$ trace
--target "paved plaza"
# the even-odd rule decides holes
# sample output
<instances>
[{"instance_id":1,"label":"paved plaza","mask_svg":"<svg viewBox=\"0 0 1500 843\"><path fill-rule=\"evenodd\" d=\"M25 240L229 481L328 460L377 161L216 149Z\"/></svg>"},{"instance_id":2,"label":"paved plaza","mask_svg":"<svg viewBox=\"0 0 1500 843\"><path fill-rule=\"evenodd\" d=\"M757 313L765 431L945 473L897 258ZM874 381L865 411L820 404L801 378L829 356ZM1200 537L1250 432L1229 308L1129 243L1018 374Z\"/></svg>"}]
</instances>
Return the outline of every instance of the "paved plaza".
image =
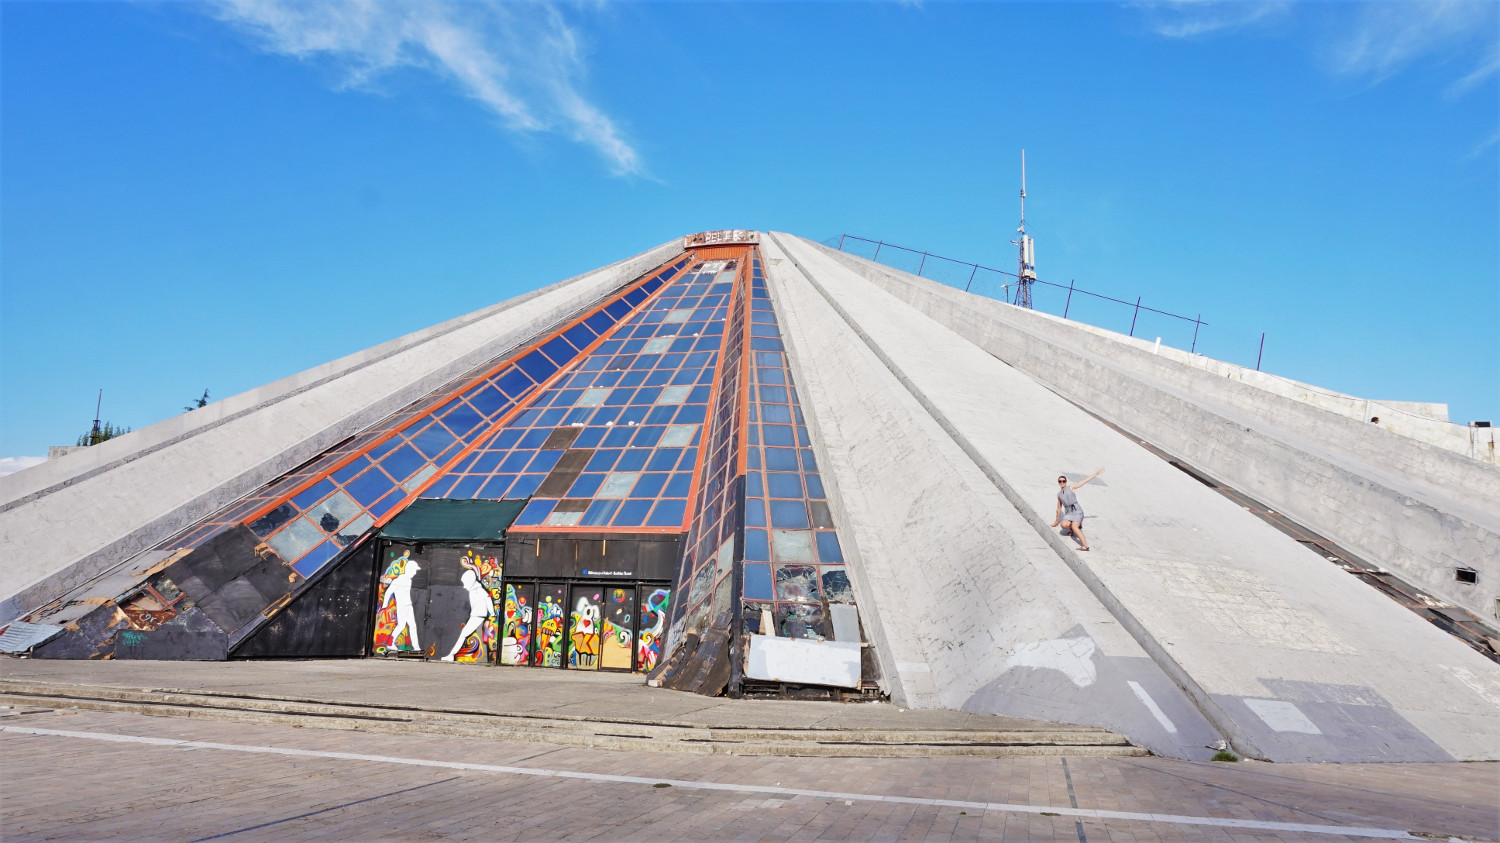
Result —
<instances>
[{"instance_id":1,"label":"paved plaza","mask_svg":"<svg viewBox=\"0 0 1500 843\"><path fill-rule=\"evenodd\" d=\"M1321 840L1457 836L1467 839L1500 839L1500 765L1489 763L1350 765L1229 764L1149 758L829 758L710 756L605 750L418 734L390 734L36 707L12 707L0 717L0 780L4 781L0 832L5 840L598 840Z\"/></svg>"}]
</instances>

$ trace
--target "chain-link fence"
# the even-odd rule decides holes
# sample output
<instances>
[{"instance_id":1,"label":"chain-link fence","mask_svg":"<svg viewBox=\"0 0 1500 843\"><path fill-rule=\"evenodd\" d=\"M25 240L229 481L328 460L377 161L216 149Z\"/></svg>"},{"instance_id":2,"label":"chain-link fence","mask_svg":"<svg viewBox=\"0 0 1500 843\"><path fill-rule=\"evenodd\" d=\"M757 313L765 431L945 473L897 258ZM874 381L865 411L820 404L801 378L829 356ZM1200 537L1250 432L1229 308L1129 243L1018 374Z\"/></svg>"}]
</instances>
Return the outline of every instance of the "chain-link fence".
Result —
<instances>
[{"instance_id":1,"label":"chain-link fence","mask_svg":"<svg viewBox=\"0 0 1500 843\"><path fill-rule=\"evenodd\" d=\"M1032 282L1031 296L1033 309L1141 338L1161 338L1165 345L1196 351L1202 328L1208 325L1199 315L1185 316L1146 306L1139 297L1133 302L1079 288L1071 282L1067 286L1038 279ZM824 245L870 259L888 266L970 292L1012 303L1016 302L1018 274L876 240L846 234L825 241Z\"/></svg>"}]
</instances>

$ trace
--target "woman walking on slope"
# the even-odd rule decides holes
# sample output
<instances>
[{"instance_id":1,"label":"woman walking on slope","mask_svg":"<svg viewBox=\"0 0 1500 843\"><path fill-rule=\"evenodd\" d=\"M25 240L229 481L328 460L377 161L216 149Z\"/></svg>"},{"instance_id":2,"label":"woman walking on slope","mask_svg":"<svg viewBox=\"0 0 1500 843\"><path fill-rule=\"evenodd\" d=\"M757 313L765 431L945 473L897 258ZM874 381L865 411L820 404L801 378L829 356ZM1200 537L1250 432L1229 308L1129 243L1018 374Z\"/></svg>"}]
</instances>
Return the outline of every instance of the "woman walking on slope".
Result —
<instances>
[{"instance_id":1,"label":"woman walking on slope","mask_svg":"<svg viewBox=\"0 0 1500 843\"><path fill-rule=\"evenodd\" d=\"M1051 526L1058 527L1060 522L1065 532L1070 532L1079 543L1082 551L1091 550L1081 528L1084 516L1075 491L1098 477L1105 469L1100 468L1086 478L1070 485L1066 476L1059 476L1058 483L1060 487L1057 496L1057 505L1056 516Z\"/></svg>"}]
</instances>

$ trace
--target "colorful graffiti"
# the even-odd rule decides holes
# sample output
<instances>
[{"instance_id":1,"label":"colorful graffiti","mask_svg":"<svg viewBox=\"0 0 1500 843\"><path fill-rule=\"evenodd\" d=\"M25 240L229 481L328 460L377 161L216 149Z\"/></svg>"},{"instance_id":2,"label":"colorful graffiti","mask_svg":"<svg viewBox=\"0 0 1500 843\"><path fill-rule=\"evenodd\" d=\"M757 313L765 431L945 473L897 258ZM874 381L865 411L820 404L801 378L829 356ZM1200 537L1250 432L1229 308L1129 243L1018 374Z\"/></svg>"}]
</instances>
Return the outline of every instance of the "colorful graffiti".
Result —
<instances>
[{"instance_id":1,"label":"colorful graffiti","mask_svg":"<svg viewBox=\"0 0 1500 843\"><path fill-rule=\"evenodd\" d=\"M504 630L501 644L500 663L508 665L526 665L532 634L532 606L529 597L530 587L506 584L505 589L505 605Z\"/></svg>"},{"instance_id":2,"label":"colorful graffiti","mask_svg":"<svg viewBox=\"0 0 1500 843\"><path fill-rule=\"evenodd\" d=\"M469 598L470 613L451 650L441 660L470 663L491 661L495 657L498 634L496 610L502 595L502 567L495 556L483 557L467 549L459 560L462 567L461 582Z\"/></svg>"},{"instance_id":3,"label":"colorful graffiti","mask_svg":"<svg viewBox=\"0 0 1500 843\"><path fill-rule=\"evenodd\" d=\"M536 635L536 644L533 656L533 666L558 667L562 665L562 654L564 638L565 610L561 595L561 589L551 589L542 594L537 605Z\"/></svg>"},{"instance_id":4,"label":"colorful graffiti","mask_svg":"<svg viewBox=\"0 0 1500 843\"><path fill-rule=\"evenodd\" d=\"M592 670L598 667L600 648L600 593L594 593L592 599L584 594L578 594L576 604L571 616L569 634L570 642L568 664L569 668Z\"/></svg>"},{"instance_id":5,"label":"colorful graffiti","mask_svg":"<svg viewBox=\"0 0 1500 843\"><path fill-rule=\"evenodd\" d=\"M380 579L377 598L378 608L375 625L373 647L377 656L404 652L421 652L421 647L418 638L417 623L411 595L412 580L421 569L417 561L410 558L410 551L404 551L398 556L392 551L393 559Z\"/></svg>"},{"instance_id":6,"label":"colorful graffiti","mask_svg":"<svg viewBox=\"0 0 1500 843\"><path fill-rule=\"evenodd\" d=\"M668 589L656 589L642 601L641 614L641 628L639 640L637 644L637 669L644 671L652 670L660 659L662 648L662 636L665 626L670 593Z\"/></svg>"},{"instance_id":7,"label":"colorful graffiti","mask_svg":"<svg viewBox=\"0 0 1500 843\"><path fill-rule=\"evenodd\" d=\"M629 670L632 666L632 638L631 623L635 588L613 588L608 593L602 622L600 668Z\"/></svg>"}]
</instances>

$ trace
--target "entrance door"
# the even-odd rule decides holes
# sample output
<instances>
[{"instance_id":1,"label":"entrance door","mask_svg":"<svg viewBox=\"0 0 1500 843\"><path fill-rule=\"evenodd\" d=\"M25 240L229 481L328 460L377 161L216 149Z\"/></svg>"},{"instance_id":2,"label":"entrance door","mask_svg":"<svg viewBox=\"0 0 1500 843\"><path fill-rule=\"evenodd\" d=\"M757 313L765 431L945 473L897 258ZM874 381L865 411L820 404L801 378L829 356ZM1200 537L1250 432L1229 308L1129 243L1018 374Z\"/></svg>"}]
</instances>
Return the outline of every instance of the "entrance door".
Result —
<instances>
[{"instance_id":1,"label":"entrance door","mask_svg":"<svg viewBox=\"0 0 1500 843\"><path fill-rule=\"evenodd\" d=\"M528 665L534 628L535 586L529 583L509 584L505 584L503 627L500 654L500 663L506 665Z\"/></svg>"},{"instance_id":2,"label":"entrance door","mask_svg":"<svg viewBox=\"0 0 1500 843\"><path fill-rule=\"evenodd\" d=\"M670 590L665 587L656 588L642 587L638 589L640 595L639 618L639 635L636 647L637 651L636 669L640 671L650 671L656 666L661 656L667 621Z\"/></svg>"},{"instance_id":3,"label":"entrance door","mask_svg":"<svg viewBox=\"0 0 1500 843\"><path fill-rule=\"evenodd\" d=\"M563 667L564 639L567 620L566 595L567 588L563 583L544 583L539 584L537 601L532 662L533 666Z\"/></svg>"},{"instance_id":4,"label":"entrance door","mask_svg":"<svg viewBox=\"0 0 1500 843\"><path fill-rule=\"evenodd\" d=\"M602 586L585 584L575 584L571 588L568 660L568 667L572 669L594 670L599 667Z\"/></svg>"},{"instance_id":5,"label":"entrance door","mask_svg":"<svg viewBox=\"0 0 1500 843\"><path fill-rule=\"evenodd\" d=\"M633 624L635 609L635 587L630 587L606 588L601 635L601 647L600 668L628 670L633 667Z\"/></svg>"}]
</instances>

